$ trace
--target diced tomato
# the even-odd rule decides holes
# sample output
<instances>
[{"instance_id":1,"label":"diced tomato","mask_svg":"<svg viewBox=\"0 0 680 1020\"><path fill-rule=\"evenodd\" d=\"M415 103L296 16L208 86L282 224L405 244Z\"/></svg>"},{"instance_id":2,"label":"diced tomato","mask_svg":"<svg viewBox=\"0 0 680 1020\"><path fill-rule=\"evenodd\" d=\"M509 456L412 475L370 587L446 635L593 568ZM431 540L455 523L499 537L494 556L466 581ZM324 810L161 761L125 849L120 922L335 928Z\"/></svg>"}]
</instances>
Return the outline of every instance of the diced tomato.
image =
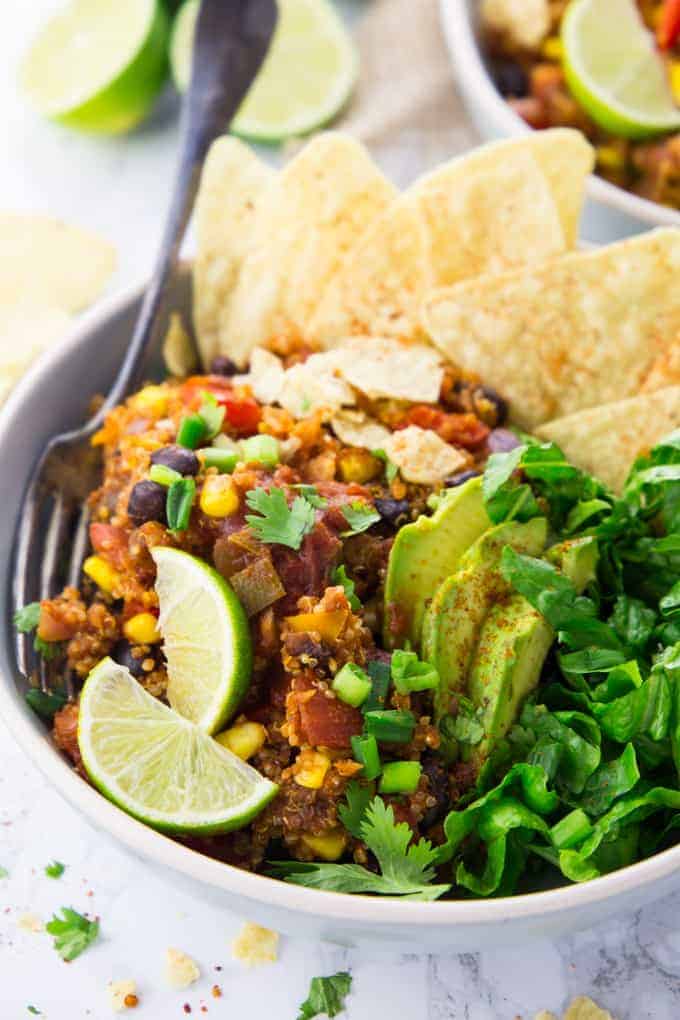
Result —
<instances>
[{"instance_id":1,"label":"diced tomato","mask_svg":"<svg viewBox=\"0 0 680 1020\"><path fill-rule=\"evenodd\" d=\"M680 0L665 0L657 30L657 40L661 49L666 50L670 49L676 42L680 36Z\"/></svg>"},{"instance_id":2,"label":"diced tomato","mask_svg":"<svg viewBox=\"0 0 680 1020\"><path fill-rule=\"evenodd\" d=\"M236 394L233 385L225 377L206 375L208 376L193 376L186 380L182 387L181 393L183 402L192 410L198 410L203 400L202 394L207 391L214 395L218 403L225 408L225 420L232 430L243 435L250 435L256 433L262 416L260 406L254 398Z\"/></svg>"},{"instance_id":3,"label":"diced tomato","mask_svg":"<svg viewBox=\"0 0 680 1020\"><path fill-rule=\"evenodd\" d=\"M203 392L207 391L211 393L220 401L222 397L233 396L233 386L229 379L221 376L205 375L198 375L187 378L181 388L181 395L183 403L191 410L197 410L203 401Z\"/></svg>"},{"instance_id":4,"label":"diced tomato","mask_svg":"<svg viewBox=\"0 0 680 1020\"><path fill-rule=\"evenodd\" d=\"M359 710L335 698L329 697L321 691L316 691L309 699L300 699L299 708L301 734L304 741L314 747L327 747L333 749L341 749L349 747L352 736L361 733L363 726L363 717ZM295 677L292 690L300 692L309 690L314 686L308 677Z\"/></svg>"},{"instance_id":5,"label":"diced tomato","mask_svg":"<svg viewBox=\"0 0 680 1020\"><path fill-rule=\"evenodd\" d=\"M95 551L118 569L122 568L128 551L128 537L124 529L105 523L95 522L90 525L90 541Z\"/></svg>"},{"instance_id":6,"label":"diced tomato","mask_svg":"<svg viewBox=\"0 0 680 1020\"><path fill-rule=\"evenodd\" d=\"M433 430L446 442L469 449L476 449L483 445L490 432L490 428L471 413L447 413L428 405L420 404L411 408L405 417L399 424L397 428L404 428L410 425L415 425L425 429Z\"/></svg>"}]
</instances>

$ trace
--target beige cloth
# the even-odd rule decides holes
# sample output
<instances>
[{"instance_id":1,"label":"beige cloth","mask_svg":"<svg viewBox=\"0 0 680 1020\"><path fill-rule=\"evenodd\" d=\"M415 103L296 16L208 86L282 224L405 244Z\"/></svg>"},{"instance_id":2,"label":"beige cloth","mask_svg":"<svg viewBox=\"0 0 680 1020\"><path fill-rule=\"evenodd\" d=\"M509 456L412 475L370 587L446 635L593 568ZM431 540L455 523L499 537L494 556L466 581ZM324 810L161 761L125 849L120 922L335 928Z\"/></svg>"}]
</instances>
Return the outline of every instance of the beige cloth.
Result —
<instances>
[{"instance_id":1,"label":"beige cloth","mask_svg":"<svg viewBox=\"0 0 680 1020\"><path fill-rule=\"evenodd\" d=\"M469 123L456 88L440 21L438 0L372 0L358 24L355 37L360 51L360 79L353 102L337 126L354 134L366 144L387 176L399 186L407 185L424 172L477 144L480 140Z\"/></svg>"}]
</instances>

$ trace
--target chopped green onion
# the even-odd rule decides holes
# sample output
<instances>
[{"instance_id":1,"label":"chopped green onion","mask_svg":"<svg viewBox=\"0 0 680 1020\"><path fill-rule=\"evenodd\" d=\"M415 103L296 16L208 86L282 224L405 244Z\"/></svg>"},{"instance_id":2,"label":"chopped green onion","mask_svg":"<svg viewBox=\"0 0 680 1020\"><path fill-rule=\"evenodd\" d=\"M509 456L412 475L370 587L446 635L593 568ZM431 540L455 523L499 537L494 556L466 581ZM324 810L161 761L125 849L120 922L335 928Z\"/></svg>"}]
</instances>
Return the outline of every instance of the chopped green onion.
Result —
<instances>
[{"instance_id":1,"label":"chopped green onion","mask_svg":"<svg viewBox=\"0 0 680 1020\"><path fill-rule=\"evenodd\" d=\"M177 437L178 444L190 449L196 449L200 442L206 438L206 425L202 417L197 414L192 414L183 418L181 422Z\"/></svg>"},{"instance_id":2,"label":"chopped green onion","mask_svg":"<svg viewBox=\"0 0 680 1020\"><path fill-rule=\"evenodd\" d=\"M215 396L211 393L207 391L203 391L202 396L204 401L200 408L198 413L204 424L206 439L212 439L221 432L225 416L225 408L219 405Z\"/></svg>"},{"instance_id":3,"label":"chopped green onion","mask_svg":"<svg viewBox=\"0 0 680 1020\"><path fill-rule=\"evenodd\" d=\"M355 592L355 584L353 580L347 576L346 569L344 564L337 567L334 572L332 579L334 584L342 586L351 609L355 612L361 612L361 603Z\"/></svg>"},{"instance_id":4,"label":"chopped green onion","mask_svg":"<svg viewBox=\"0 0 680 1020\"><path fill-rule=\"evenodd\" d=\"M426 662L421 662L415 652L401 650L397 650L392 654L391 667L391 675L396 689L401 695L426 690L436 689L439 685L439 675L435 667Z\"/></svg>"},{"instance_id":5,"label":"chopped green onion","mask_svg":"<svg viewBox=\"0 0 680 1020\"><path fill-rule=\"evenodd\" d=\"M358 665L351 663L346 663L336 675L332 683L332 688L340 700L356 708L362 704L371 692L372 686L370 677Z\"/></svg>"},{"instance_id":6,"label":"chopped green onion","mask_svg":"<svg viewBox=\"0 0 680 1020\"><path fill-rule=\"evenodd\" d=\"M375 737L379 742L398 743L408 743L412 737L415 727L415 718L411 712L400 710L373 710L365 712L365 720L367 732Z\"/></svg>"},{"instance_id":7,"label":"chopped green onion","mask_svg":"<svg viewBox=\"0 0 680 1020\"><path fill-rule=\"evenodd\" d=\"M150 469L149 476L151 480L163 486L168 487L175 481L179 480L182 476L179 472L163 464L153 464Z\"/></svg>"},{"instance_id":8,"label":"chopped green onion","mask_svg":"<svg viewBox=\"0 0 680 1020\"><path fill-rule=\"evenodd\" d=\"M171 531L181 531L186 529L189 523L196 490L195 480L191 477L183 477L173 482L169 488L166 501L166 513L168 526Z\"/></svg>"},{"instance_id":9,"label":"chopped green onion","mask_svg":"<svg viewBox=\"0 0 680 1020\"><path fill-rule=\"evenodd\" d=\"M384 765L379 785L379 792L383 794L410 794L416 790L421 776L422 768L419 762L411 761L392 762Z\"/></svg>"},{"instance_id":10,"label":"chopped green onion","mask_svg":"<svg viewBox=\"0 0 680 1020\"><path fill-rule=\"evenodd\" d=\"M372 660L367 665L367 670L372 682L372 691L362 707L362 711L366 712L384 709L390 682L390 666L378 660Z\"/></svg>"},{"instance_id":11,"label":"chopped green onion","mask_svg":"<svg viewBox=\"0 0 680 1020\"><path fill-rule=\"evenodd\" d=\"M201 458L205 467L216 467L220 473L232 474L240 458L238 453L231 450L215 446L206 448L201 451Z\"/></svg>"},{"instance_id":12,"label":"chopped green onion","mask_svg":"<svg viewBox=\"0 0 680 1020\"><path fill-rule=\"evenodd\" d=\"M280 459L280 446L278 441L275 437L264 434L259 434L243 440L241 443L242 457L245 462L258 463L270 468L276 466Z\"/></svg>"},{"instance_id":13,"label":"chopped green onion","mask_svg":"<svg viewBox=\"0 0 680 1020\"><path fill-rule=\"evenodd\" d=\"M355 760L363 765L363 775L365 779L370 780L377 778L382 770L379 754L377 742L374 736L369 735L356 735L351 737L351 744L353 753Z\"/></svg>"},{"instance_id":14,"label":"chopped green onion","mask_svg":"<svg viewBox=\"0 0 680 1020\"><path fill-rule=\"evenodd\" d=\"M560 850L575 846L584 840L592 832L592 825L586 813L581 809L575 809L568 814L553 826L550 831L551 839L556 849Z\"/></svg>"}]
</instances>

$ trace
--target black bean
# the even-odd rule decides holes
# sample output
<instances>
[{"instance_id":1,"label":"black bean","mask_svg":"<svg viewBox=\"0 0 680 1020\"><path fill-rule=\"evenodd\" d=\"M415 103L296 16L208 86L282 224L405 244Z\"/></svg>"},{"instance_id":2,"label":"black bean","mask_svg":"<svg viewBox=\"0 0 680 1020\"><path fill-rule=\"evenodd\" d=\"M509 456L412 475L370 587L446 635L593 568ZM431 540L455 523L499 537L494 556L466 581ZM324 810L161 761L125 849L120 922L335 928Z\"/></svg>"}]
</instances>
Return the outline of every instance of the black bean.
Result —
<instances>
[{"instance_id":1,"label":"black bean","mask_svg":"<svg viewBox=\"0 0 680 1020\"><path fill-rule=\"evenodd\" d=\"M196 475L200 468L199 460L193 450L177 445L171 445L152 452L151 463L165 466L174 470L183 475Z\"/></svg>"},{"instance_id":2,"label":"black bean","mask_svg":"<svg viewBox=\"0 0 680 1020\"><path fill-rule=\"evenodd\" d=\"M111 652L111 656L115 662L129 670L132 675L138 678L145 675L145 671L142 667L142 664L148 656L137 657L132 654L132 646L127 640L121 639L116 643Z\"/></svg>"},{"instance_id":3,"label":"black bean","mask_svg":"<svg viewBox=\"0 0 680 1020\"><path fill-rule=\"evenodd\" d=\"M211 374L229 377L237 374L239 370L237 365L227 356L219 355L212 359L209 370Z\"/></svg>"},{"instance_id":4,"label":"black bean","mask_svg":"<svg viewBox=\"0 0 680 1020\"><path fill-rule=\"evenodd\" d=\"M514 449L521 444L521 440L510 430L503 428L497 428L492 430L487 439L487 444L489 451L493 453L508 452Z\"/></svg>"},{"instance_id":5,"label":"black bean","mask_svg":"<svg viewBox=\"0 0 680 1020\"><path fill-rule=\"evenodd\" d=\"M166 519L166 501L167 491L165 487L150 480L145 480L135 484L130 494L128 502L128 515L135 524L139 525L149 521L156 521L164 523Z\"/></svg>"},{"instance_id":6,"label":"black bean","mask_svg":"<svg viewBox=\"0 0 680 1020\"><path fill-rule=\"evenodd\" d=\"M436 803L426 811L420 823L422 829L427 830L443 818L450 808L450 788L447 771L442 762L431 752L426 752L422 755L421 762L423 773L427 776L429 785L428 794L436 799Z\"/></svg>"},{"instance_id":7,"label":"black bean","mask_svg":"<svg viewBox=\"0 0 680 1020\"><path fill-rule=\"evenodd\" d=\"M492 69L492 76L498 90L504 97L522 98L528 95L529 89L529 81L525 70L517 63L510 61L504 61L496 63Z\"/></svg>"},{"instance_id":8,"label":"black bean","mask_svg":"<svg viewBox=\"0 0 680 1020\"><path fill-rule=\"evenodd\" d=\"M480 417L489 424L499 426L503 424L507 420L508 410L507 402L496 390L489 386L483 385L475 389L473 396L473 404ZM491 411L491 420L489 420L489 411Z\"/></svg>"},{"instance_id":9,"label":"black bean","mask_svg":"<svg viewBox=\"0 0 680 1020\"><path fill-rule=\"evenodd\" d=\"M383 520L393 525L397 524L401 518L405 518L409 514L410 506L408 500L398 500L390 498L376 498L374 502L376 509Z\"/></svg>"},{"instance_id":10,"label":"black bean","mask_svg":"<svg viewBox=\"0 0 680 1020\"><path fill-rule=\"evenodd\" d=\"M480 472L476 470L470 469L451 476L444 480L445 487L450 488L456 487L463 484L472 478L479 476Z\"/></svg>"}]
</instances>

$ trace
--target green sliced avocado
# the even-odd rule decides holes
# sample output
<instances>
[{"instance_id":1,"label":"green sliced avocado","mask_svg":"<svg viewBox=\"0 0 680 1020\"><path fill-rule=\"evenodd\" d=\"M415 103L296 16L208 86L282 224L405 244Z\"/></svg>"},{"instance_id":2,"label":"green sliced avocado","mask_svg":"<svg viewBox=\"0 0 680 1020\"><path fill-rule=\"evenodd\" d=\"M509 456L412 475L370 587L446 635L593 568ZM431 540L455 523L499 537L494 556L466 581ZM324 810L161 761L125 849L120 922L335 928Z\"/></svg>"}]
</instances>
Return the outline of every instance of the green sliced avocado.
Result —
<instances>
[{"instance_id":1,"label":"green sliced avocado","mask_svg":"<svg viewBox=\"0 0 680 1020\"><path fill-rule=\"evenodd\" d=\"M491 523L484 507L481 477L476 477L457 488L448 491L432 517L423 516L399 530L390 553L384 592L384 640L387 648L401 647L408 639L414 647L419 648L422 623L427 605L442 582L457 569L462 555L481 534L488 529Z\"/></svg>"},{"instance_id":2,"label":"green sliced avocado","mask_svg":"<svg viewBox=\"0 0 680 1020\"><path fill-rule=\"evenodd\" d=\"M540 555L546 545L548 528L546 518L536 518L526 523L507 522L488 529L462 556L458 571L441 584L425 612L422 633L422 658L434 664L440 674L440 686L435 695L435 717L439 717L447 712L451 693L463 690L473 652L476 646L482 624L493 603L509 594L509 586L500 573L499 562L503 548L508 545L520 552L534 556Z\"/></svg>"},{"instance_id":3,"label":"green sliced avocado","mask_svg":"<svg viewBox=\"0 0 680 1020\"><path fill-rule=\"evenodd\" d=\"M505 736L518 717L524 700L537 686L545 659L555 638L554 631L540 613L520 594L514 593L491 609L483 624L469 674L467 692L477 709L486 736L476 750L476 755L482 760L486 758L498 740ZM561 543L551 548L545 557L571 579L579 592L594 578L598 555L597 541L593 536Z\"/></svg>"}]
</instances>

